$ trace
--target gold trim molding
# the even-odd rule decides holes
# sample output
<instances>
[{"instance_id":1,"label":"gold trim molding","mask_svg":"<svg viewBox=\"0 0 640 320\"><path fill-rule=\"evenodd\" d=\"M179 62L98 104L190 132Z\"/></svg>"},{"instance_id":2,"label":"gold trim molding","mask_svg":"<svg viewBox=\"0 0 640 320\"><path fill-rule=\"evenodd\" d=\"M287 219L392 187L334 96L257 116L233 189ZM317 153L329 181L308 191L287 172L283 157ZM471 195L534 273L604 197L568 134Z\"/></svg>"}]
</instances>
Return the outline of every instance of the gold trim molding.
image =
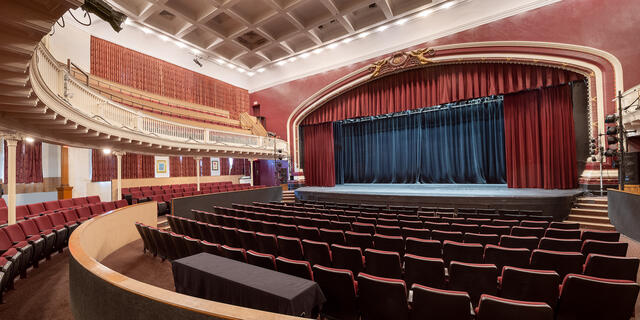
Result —
<instances>
[{"instance_id":1,"label":"gold trim molding","mask_svg":"<svg viewBox=\"0 0 640 320\"><path fill-rule=\"evenodd\" d=\"M410 51L395 53L388 57L380 60L372 64L369 68L371 72L371 78L374 78L399 71L400 70L412 68L433 63L433 61L427 58L435 56L435 49L431 48L423 48Z\"/></svg>"}]
</instances>

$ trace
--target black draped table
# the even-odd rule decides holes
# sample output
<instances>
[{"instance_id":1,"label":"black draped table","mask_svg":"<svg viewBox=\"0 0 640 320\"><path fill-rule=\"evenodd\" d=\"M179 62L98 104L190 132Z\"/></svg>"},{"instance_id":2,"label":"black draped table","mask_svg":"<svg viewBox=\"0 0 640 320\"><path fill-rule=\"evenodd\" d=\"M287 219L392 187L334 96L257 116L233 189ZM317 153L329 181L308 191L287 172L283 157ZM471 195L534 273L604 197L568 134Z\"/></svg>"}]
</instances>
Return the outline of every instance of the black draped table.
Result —
<instances>
[{"instance_id":1,"label":"black draped table","mask_svg":"<svg viewBox=\"0 0 640 320\"><path fill-rule=\"evenodd\" d=\"M325 298L318 284L312 281L210 254L206 253L201 253L172 261L172 268L176 292L192 296L245 307L290 315L310 317L314 308L317 310L325 302Z\"/></svg>"}]
</instances>

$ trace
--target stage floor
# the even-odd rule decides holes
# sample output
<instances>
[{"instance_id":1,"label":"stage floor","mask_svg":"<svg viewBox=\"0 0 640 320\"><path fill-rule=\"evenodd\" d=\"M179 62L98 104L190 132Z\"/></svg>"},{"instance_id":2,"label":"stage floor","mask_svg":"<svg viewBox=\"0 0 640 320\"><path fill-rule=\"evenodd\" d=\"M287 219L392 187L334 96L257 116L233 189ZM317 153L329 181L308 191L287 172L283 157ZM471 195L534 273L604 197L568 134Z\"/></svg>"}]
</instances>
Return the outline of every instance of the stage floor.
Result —
<instances>
[{"instance_id":1,"label":"stage floor","mask_svg":"<svg viewBox=\"0 0 640 320\"><path fill-rule=\"evenodd\" d=\"M409 205L437 207L510 209L529 210L542 210L544 215L550 215L559 220L566 218L570 212L575 198L584 191L580 189L563 190L523 189L508 188L506 184L344 184L333 187L303 187L295 190L296 199L350 203L362 203L396 205Z\"/></svg>"},{"instance_id":2,"label":"stage floor","mask_svg":"<svg viewBox=\"0 0 640 320\"><path fill-rule=\"evenodd\" d=\"M581 189L559 190L533 189L522 189L508 188L506 184L344 184L333 187L303 187L295 190L305 192L374 195L403 196L426 196L449 197L500 197L535 198L564 197L577 195L583 192Z\"/></svg>"}]
</instances>

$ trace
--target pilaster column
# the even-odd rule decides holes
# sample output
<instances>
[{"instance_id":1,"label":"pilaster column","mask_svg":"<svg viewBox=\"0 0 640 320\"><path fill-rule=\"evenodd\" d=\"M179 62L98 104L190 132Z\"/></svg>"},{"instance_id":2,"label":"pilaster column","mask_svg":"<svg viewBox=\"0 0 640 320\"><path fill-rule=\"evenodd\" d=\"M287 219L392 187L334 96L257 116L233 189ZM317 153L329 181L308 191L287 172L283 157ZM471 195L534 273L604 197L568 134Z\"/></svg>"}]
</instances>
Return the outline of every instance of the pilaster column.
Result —
<instances>
[{"instance_id":1,"label":"pilaster column","mask_svg":"<svg viewBox=\"0 0 640 320\"><path fill-rule=\"evenodd\" d=\"M16 152L18 139L14 138L5 138L7 145L7 151L6 160L8 161L7 172L7 185L8 199L7 203L8 209L8 224L11 225L16 223Z\"/></svg>"},{"instance_id":2,"label":"pilaster column","mask_svg":"<svg viewBox=\"0 0 640 320\"><path fill-rule=\"evenodd\" d=\"M250 172L251 182L251 186L254 186L254 163L255 159L249 159L250 163Z\"/></svg>"},{"instance_id":3,"label":"pilaster column","mask_svg":"<svg viewBox=\"0 0 640 320\"><path fill-rule=\"evenodd\" d=\"M112 153L116 156L117 160L117 200L121 200L122 198L122 191L121 193L122 187L122 156L126 153L122 152L118 152L120 151Z\"/></svg>"},{"instance_id":4,"label":"pilaster column","mask_svg":"<svg viewBox=\"0 0 640 320\"><path fill-rule=\"evenodd\" d=\"M58 195L58 199L68 199L72 198L72 191L73 187L69 185L69 146L61 146L60 168L61 170L61 185L57 187Z\"/></svg>"},{"instance_id":5,"label":"pilaster column","mask_svg":"<svg viewBox=\"0 0 640 320\"><path fill-rule=\"evenodd\" d=\"M200 162L202 159L202 157L195 157L196 165L196 175L197 191L200 191Z\"/></svg>"}]
</instances>

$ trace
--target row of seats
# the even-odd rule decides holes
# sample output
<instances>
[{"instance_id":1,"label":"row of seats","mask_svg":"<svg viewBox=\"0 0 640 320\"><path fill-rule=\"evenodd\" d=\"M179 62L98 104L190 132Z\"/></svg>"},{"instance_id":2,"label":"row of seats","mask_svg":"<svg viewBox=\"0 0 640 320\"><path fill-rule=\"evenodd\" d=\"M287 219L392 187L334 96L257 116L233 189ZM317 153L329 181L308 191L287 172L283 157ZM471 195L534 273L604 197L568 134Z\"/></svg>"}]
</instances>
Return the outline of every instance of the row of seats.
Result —
<instances>
[{"instance_id":1,"label":"row of seats","mask_svg":"<svg viewBox=\"0 0 640 320\"><path fill-rule=\"evenodd\" d=\"M0 301L1 303L3 291L14 288L13 281L18 276L25 279L29 267L38 268L40 261L44 259L49 260L53 253L62 251L67 246L69 237L78 225L91 218L101 214L127 205L127 201L121 200L113 202L84 203L77 206L54 209L38 216L31 216L27 219L11 225L0 228Z\"/></svg>"},{"instance_id":2,"label":"row of seats","mask_svg":"<svg viewBox=\"0 0 640 320\"><path fill-rule=\"evenodd\" d=\"M492 213L476 214L464 213L456 214L451 207L452 212L441 212L439 207L429 211L419 211L415 213L366 212L354 210L328 209L311 209L281 205L269 204L269 207L265 207L263 203L254 202L254 205L235 204L233 208L228 208L225 210L232 210L237 209L275 215L287 215L291 216L300 215L308 215L312 216L323 215L331 215L343 217L349 216L356 217L365 221L373 221L374 219L397 220L406 220L430 222L452 221L461 222L467 219L478 220L496 220L519 221L525 220L542 221L550 222L554 221L553 217L536 214L526 215L516 211L513 213ZM221 209L223 214L225 209Z\"/></svg>"},{"instance_id":3,"label":"row of seats","mask_svg":"<svg viewBox=\"0 0 640 320\"><path fill-rule=\"evenodd\" d=\"M374 242L383 243L385 250L403 252L405 245L413 250L420 250L419 254L435 258L432 252L440 252L439 244L446 240L457 242L474 243L484 246L490 244L511 248L540 249L581 252L586 256L590 253L600 253L625 257L629 243L618 242L620 234L616 232L589 230L571 230L535 227L503 227L480 226L479 233L455 231L444 231L436 229L418 229L406 227L391 227L379 225L365 225L354 223L326 220L304 219L300 221L299 217L278 216L285 222L301 223L291 224L257 220L241 217L228 216L196 210L192 210L196 220L215 225L264 233L317 241L324 241L330 244L349 245L359 247L363 250L372 247ZM239 213L249 217L248 212L244 211Z\"/></svg>"},{"instance_id":4,"label":"row of seats","mask_svg":"<svg viewBox=\"0 0 640 320\"><path fill-rule=\"evenodd\" d=\"M324 261L324 265L312 260L318 256L308 252L313 251L313 246L308 246L312 241L304 241L305 258L310 262L281 256L275 259L275 254L267 254L245 248L236 248L225 245L221 245L210 242L189 237L183 237L187 242L184 247L191 245L192 249L183 249L186 255L198 253L198 246L206 245L208 249L200 249L203 251L254 264L316 281L320 284L328 299L327 306L323 307L324 312L329 312L333 309L340 311L347 309L355 309L358 303L350 303L342 304L346 301L340 295L328 293L344 292L345 287L338 284L353 283L353 282L336 281L335 277L348 274L352 280L354 272L343 265L338 265L343 269L333 269L327 266L331 266L332 261ZM500 290L501 294L512 295L517 299L528 298L526 294L535 301L547 301L555 306L558 293L558 286L560 277L556 272L521 269L522 268L504 267L502 279L506 279L507 284L502 284L498 287L505 287ZM496 286L497 274L493 278L493 291L490 286L491 281L485 281L481 278L475 279L478 267L482 270L487 267L497 273L495 265L479 265L452 261L449 270L450 277L449 287L467 291L458 293L466 296L466 311L470 301L477 301L479 295L486 292L497 294L499 290ZM443 291L434 287L445 287L445 274L444 261L440 259L433 259L407 254L405 258L405 271L409 277L405 278L410 286L416 287L424 284L433 286L432 290ZM556 281L555 285L547 285L545 293L553 298L545 300L541 299L540 295L536 296L537 292L523 292L522 280L518 280L518 277L511 276L509 272L523 273L526 279L529 274L533 273L534 279L529 279L531 284L541 286L540 280L535 279L535 275L539 273L545 276L551 273ZM375 250L366 250L364 260L358 248L351 248L358 251L358 256L349 258L348 254L344 256L342 248L347 248L337 245L332 245L333 255L329 254L326 258L333 256L333 260L338 260L338 264L349 261L367 261L367 267L376 260ZM323 269L329 273L330 280L323 282L322 276L318 277L317 269ZM384 279L373 275L368 275L359 271L354 273L359 275L358 287L361 291L360 276L366 276L376 279ZM172 228L178 229L179 221L184 219L170 217L169 224L173 224ZM387 268L380 265L375 269L366 268L366 272L376 273ZM440 315L445 317L452 308L443 308ZM398 314L385 312L385 319ZM608 270L610 266L605 265L599 267L603 270ZM385 279L387 281L395 282L400 281L404 284L403 280ZM334 287L338 286L337 290L332 291L327 287ZM343 319L344 314L332 314ZM363 303L370 308L373 304L367 302ZM278 241L276 245L280 244L282 237L278 237ZM173 239L181 237L173 233ZM555 296L549 288L555 288ZM315 267L311 274L311 265ZM356 289L355 288L353 296L355 300ZM329 247L325 242L322 247ZM187 223L193 224L198 222L192 221ZM481 307L477 313L482 314ZM358 314L357 310L351 314ZM412 295L416 297L415 290ZM636 272L637 270L637 258L636 260ZM470 317L467 312L466 318ZM491 277L484 277L490 280ZM243 232L238 229L238 233ZM336 303L340 307L335 307ZM406 297L404 301L406 306ZM551 291L551 295L547 294Z\"/></svg>"},{"instance_id":5,"label":"row of seats","mask_svg":"<svg viewBox=\"0 0 640 320\"><path fill-rule=\"evenodd\" d=\"M88 206L94 204L101 204L100 196L89 196L87 197L80 197L69 199L56 200L25 205L16 206L16 221L27 219L66 209L71 208L75 208L83 206ZM0 225L6 224L8 219L8 208L4 199L0 199Z\"/></svg>"}]
</instances>

